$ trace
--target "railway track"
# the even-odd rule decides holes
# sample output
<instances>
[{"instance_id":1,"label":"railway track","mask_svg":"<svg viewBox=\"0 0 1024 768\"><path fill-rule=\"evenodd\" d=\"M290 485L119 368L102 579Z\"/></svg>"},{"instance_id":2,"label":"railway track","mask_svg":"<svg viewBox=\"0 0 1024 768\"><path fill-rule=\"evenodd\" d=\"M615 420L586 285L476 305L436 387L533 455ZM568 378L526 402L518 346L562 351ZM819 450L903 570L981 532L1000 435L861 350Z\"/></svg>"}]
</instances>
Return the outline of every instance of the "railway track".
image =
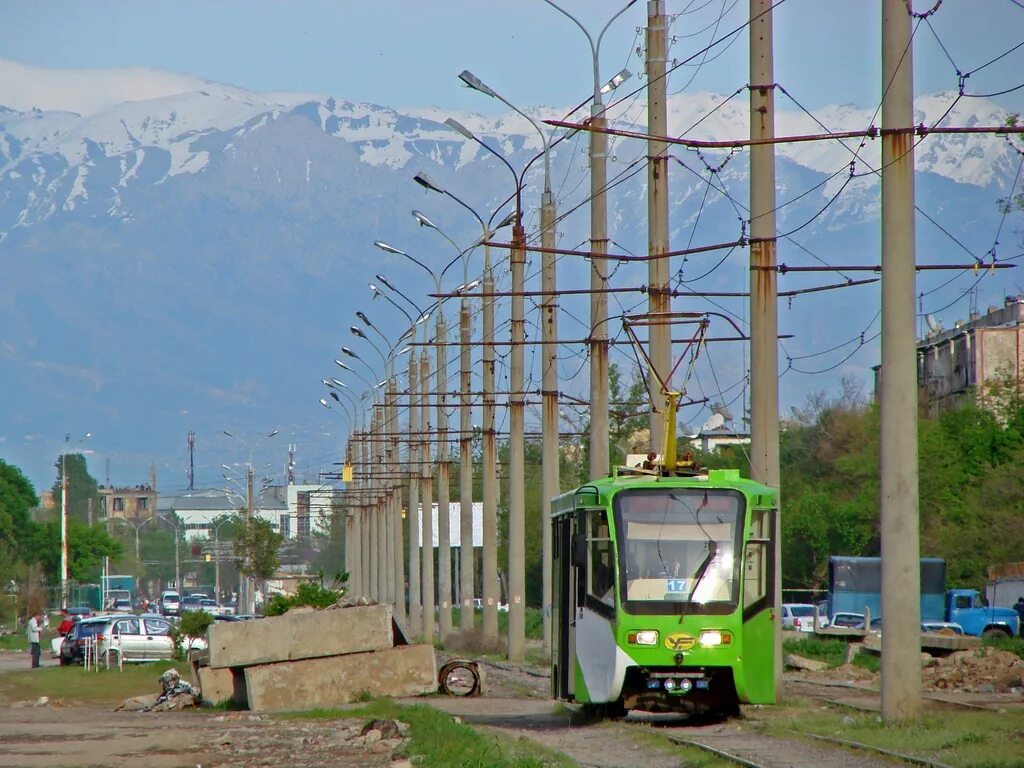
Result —
<instances>
[{"instance_id":1,"label":"railway track","mask_svg":"<svg viewBox=\"0 0 1024 768\"><path fill-rule=\"evenodd\" d=\"M793 738L783 738L750 731L722 731L715 733L704 732L700 729L687 729L684 734L673 730L658 734L674 743L696 747L748 768L847 768L854 763L860 768L891 768L893 759L925 768L951 768L946 764L845 739L794 733Z\"/></svg>"}]
</instances>

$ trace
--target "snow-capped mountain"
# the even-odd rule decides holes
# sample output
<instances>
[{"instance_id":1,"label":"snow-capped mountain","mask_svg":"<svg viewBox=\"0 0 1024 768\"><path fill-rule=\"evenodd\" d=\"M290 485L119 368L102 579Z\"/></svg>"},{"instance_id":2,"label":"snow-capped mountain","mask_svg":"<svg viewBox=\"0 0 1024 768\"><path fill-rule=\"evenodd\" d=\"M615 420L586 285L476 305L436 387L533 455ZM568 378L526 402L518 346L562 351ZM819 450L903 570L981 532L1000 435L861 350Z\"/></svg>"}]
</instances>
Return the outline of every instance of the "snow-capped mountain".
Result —
<instances>
[{"instance_id":1,"label":"snow-capped mountain","mask_svg":"<svg viewBox=\"0 0 1024 768\"><path fill-rule=\"evenodd\" d=\"M443 124L453 116L521 170L543 146L534 126L520 115L452 114L439 109L404 110L310 94L258 93L173 73L142 70L59 72L0 60L0 251L5 277L0 290L0 375L12 391L0 425L0 446L20 443L26 435L63 435L70 414L84 412L109 425L114 460L137 467L161 456L160 466L178 475L183 434L204 424L213 435L259 412L273 426L289 424L293 442L309 445L307 469L327 468L338 449L338 423L319 428L318 379L327 374L355 310L371 307L366 283L383 270L424 305L429 281L409 262L373 250L373 239L390 241L440 268L452 258L450 243L415 225L407 211L419 207L456 242L471 243L481 232L475 220L453 202L410 183L414 172L425 171L487 218L515 189L508 170L483 148ZM779 145L777 174L779 231L796 233L780 242L780 262L877 264L879 141L846 140ZM969 261L992 250L1000 218L995 201L1011 191L1020 157L1001 136L931 134L917 144L919 207L970 250L918 220L919 260ZM670 185L673 248L732 241L744 234L747 175L746 152L697 152L675 147ZM792 301L780 311L789 362L843 335L871 334L876 295L833 292L823 301ZM610 140L609 217L613 251L641 253L646 250L645 144L615 136ZM560 139L553 151L553 184L560 212L559 245L573 249L588 239L586 133ZM671 97L670 131L700 140L747 136L747 97L699 93ZM745 250L672 261L680 291L745 291ZM879 123L871 110L835 105L808 115L779 101L777 136L866 129ZM945 93L919 97L917 121L927 125L999 125L1006 116L990 102ZM584 338L586 308L567 299L561 329L566 337ZM541 163L534 163L526 179L527 226L535 230ZM629 103L610 114L617 127L643 131L643 104ZM566 391L585 393L585 367L569 354L562 370ZM406 320L380 301L371 306L383 331L396 337ZM585 262L560 261L560 284L578 288L588 281ZM818 378L790 379L789 403L830 384ZM725 375L703 391L742 383L742 361L718 362ZM615 285L643 285L647 270L621 264L612 277ZM840 276L795 277L781 289L841 281ZM859 374L876 361L867 351L839 371ZM613 303L613 315L643 305L645 295ZM939 307L966 286L958 283L934 300ZM546 107L535 118L564 118L565 110ZM803 368L824 370L840 354Z\"/></svg>"}]
</instances>

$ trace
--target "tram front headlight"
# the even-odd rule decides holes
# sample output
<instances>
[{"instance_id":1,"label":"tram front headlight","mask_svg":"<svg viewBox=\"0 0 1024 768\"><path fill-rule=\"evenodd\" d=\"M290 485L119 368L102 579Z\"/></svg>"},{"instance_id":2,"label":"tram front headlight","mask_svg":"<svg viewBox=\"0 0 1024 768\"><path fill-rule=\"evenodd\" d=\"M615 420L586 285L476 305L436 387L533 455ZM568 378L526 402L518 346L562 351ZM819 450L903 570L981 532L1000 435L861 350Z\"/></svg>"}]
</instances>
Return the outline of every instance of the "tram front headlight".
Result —
<instances>
[{"instance_id":1,"label":"tram front headlight","mask_svg":"<svg viewBox=\"0 0 1024 768\"><path fill-rule=\"evenodd\" d=\"M732 638L731 633L718 630L706 630L701 632L699 639L699 644L703 647L708 648L731 644Z\"/></svg>"},{"instance_id":2,"label":"tram front headlight","mask_svg":"<svg viewBox=\"0 0 1024 768\"><path fill-rule=\"evenodd\" d=\"M628 633L627 639L630 644L649 646L654 646L658 645L658 630L642 630Z\"/></svg>"}]
</instances>

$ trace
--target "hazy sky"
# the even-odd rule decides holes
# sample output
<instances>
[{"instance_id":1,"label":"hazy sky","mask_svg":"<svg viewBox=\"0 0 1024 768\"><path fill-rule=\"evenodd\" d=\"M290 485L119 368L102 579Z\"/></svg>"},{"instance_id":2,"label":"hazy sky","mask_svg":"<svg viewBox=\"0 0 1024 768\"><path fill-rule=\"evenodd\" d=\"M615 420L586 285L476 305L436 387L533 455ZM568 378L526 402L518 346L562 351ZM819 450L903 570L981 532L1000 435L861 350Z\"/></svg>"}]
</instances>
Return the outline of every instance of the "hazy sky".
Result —
<instances>
[{"instance_id":1,"label":"hazy sky","mask_svg":"<svg viewBox=\"0 0 1024 768\"><path fill-rule=\"evenodd\" d=\"M582 31L543 0L297 0L160 0L144 3L122 0L32 0L6 3L0 33L0 56L42 66L64 68L143 66L180 71L256 90L308 91L395 107L438 106L482 112L498 110L498 104L461 86L456 74L468 68L518 106L579 103L593 88L591 53ZM880 0L783 0L775 10L776 80L803 105L812 109L828 103L877 104L880 91ZM990 93L1018 86L1024 78L1024 47L979 71L975 70L1024 40L1023 0L945 0L937 12L920 24L915 53L917 92L957 89L957 71L973 74L965 80L969 92ZM673 15L671 57L683 61L743 25L749 4L738 0L666 0L666 10ZM747 82L746 35L740 33L715 46L675 72L669 88L731 92ZM644 67L636 52L647 13L647 0L638 0L613 23L601 47L601 80L626 66L637 74ZM595 34L625 4L625 0L565 0L560 4ZM998 98L1006 106L1019 110L1024 104L1024 89ZM914 0L914 11L924 13L934 2Z\"/></svg>"}]
</instances>

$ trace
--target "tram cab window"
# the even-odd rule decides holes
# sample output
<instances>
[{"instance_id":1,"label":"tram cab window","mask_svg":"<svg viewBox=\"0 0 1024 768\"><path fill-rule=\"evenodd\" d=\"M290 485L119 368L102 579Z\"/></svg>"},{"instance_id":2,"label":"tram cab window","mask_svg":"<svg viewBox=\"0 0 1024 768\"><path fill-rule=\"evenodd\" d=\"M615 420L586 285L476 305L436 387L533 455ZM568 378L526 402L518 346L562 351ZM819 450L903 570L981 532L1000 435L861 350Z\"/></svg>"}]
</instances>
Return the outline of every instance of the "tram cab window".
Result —
<instances>
[{"instance_id":1,"label":"tram cab window","mask_svg":"<svg viewBox=\"0 0 1024 768\"><path fill-rule=\"evenodd\" d=\"M767 597L768 581L768 561L774 554L766 544L769 536L770 514L769 510L754 510L751 516L750 538L755 540L748 543L745 564L744 589L744 604L749 605Z\"/></svg>"},{"instance_id":2,"label":"tram cab window","mask_svg":"<svg viewBox=\"0 0 1024 768\"><path fill-rule=\"evenodd\" d=\"M588 571L588 593L601 602L614 608L614 551L610 535L607 512L603 510L597 510L589 515L590 561Z\"/></svg>"}]
</instances>

